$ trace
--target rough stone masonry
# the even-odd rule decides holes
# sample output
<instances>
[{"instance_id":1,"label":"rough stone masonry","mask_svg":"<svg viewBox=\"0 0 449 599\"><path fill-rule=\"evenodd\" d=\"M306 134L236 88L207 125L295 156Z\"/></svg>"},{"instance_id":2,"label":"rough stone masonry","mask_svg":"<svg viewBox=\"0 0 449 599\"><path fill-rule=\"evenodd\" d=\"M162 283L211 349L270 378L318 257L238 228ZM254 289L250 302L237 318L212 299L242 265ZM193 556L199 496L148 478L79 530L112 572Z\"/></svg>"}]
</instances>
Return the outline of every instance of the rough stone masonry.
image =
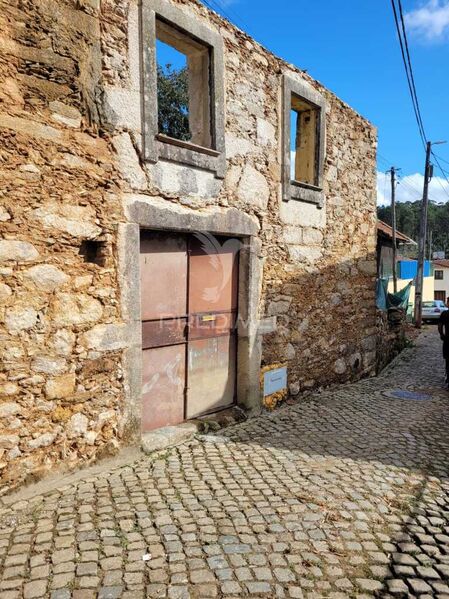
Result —
<instances>
[{"instance_id":1,"label":"rough stone masonry","mask_svg":"<svg viewBox=\"0 0 449 599\"><path fill-rule=\"evenodd\" d=\"M12 0L0 2L0 178L0 467L3 493L50 470L88 462L138 439L139 340L135 333L139 307L128 280L136 266L127 248L127 234L141 208L176 218L249 223L260 276L256 279L254 318L276 317L276 328L263 336L255 332L249 347L258 364L288 363L290 392L294 397L305 390L370 374L376 359L375 278L375 168L376 134L373 126L306 74L275 56L195 0L166 0L167 5L220 36L223 42L224 84L223 88L225 169L220 175L160 157L157 162L144 160L142 105L141 14L137 0ZM282 88L285 74L322 96L325 102L325 145L322 206L299 200L282 201Z\"/></svg>"}]
</instances>

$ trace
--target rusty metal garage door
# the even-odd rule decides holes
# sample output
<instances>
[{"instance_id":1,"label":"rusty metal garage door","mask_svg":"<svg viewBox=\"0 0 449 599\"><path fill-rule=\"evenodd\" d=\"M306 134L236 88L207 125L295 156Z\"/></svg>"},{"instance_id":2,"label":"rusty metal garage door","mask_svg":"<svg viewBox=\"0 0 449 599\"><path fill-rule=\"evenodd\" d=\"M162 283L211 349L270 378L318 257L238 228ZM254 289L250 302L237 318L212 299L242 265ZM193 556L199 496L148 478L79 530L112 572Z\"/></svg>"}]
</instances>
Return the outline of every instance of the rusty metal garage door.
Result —
<instances>
[{"instance_id":1,"label":"rusty metal garage door","mask_svg":"<svg viewBox=\"0 0 449 599\"><path fill-rule=\"evenodd\" d=\"M165 233L143 232L141 238L141 288L143 355L142 426L143 432L169 425L232 405L235 397L236 375L236 339L235 328L238 305L238 252L240 243L237 239L217 238L206 235L191 236Z\"/></svg>"}]
</instances>

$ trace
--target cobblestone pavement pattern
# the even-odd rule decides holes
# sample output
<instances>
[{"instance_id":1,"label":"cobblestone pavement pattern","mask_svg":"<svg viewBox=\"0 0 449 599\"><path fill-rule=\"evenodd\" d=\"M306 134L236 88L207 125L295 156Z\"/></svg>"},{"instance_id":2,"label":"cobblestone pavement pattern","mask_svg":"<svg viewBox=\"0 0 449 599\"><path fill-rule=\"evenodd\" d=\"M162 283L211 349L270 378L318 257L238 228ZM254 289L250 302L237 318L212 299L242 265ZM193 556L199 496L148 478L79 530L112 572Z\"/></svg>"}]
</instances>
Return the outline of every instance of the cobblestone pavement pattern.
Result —
<instances>
[{"instance_id":1,"label":"cobblestone pavement pattern","mask_svg":"<svg viewBox=\"0 0 449 599\"><path fill-rule=\"evenodd\" d=\"M54 599L126 598L300 597L449 597L449 394L443 390L442 364L438 337L434 328L379 377L316 394L296 404L161 453L65 486L2 510L0 531L1 599L50 597ZM390 399L382 393L397 386L403 389L424 389L432 395L429 401Z\"/></svg>"}]
</instances>

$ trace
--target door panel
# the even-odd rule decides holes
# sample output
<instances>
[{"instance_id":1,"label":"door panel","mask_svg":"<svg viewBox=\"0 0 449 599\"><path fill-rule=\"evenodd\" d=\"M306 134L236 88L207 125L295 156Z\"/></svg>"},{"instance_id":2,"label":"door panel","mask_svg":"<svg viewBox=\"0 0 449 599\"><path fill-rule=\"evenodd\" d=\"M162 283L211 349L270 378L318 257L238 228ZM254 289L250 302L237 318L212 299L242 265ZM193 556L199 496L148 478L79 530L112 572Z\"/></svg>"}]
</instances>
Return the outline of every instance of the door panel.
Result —
<instances>
[{"instance_id":1,"label":"door panel","mask_svg":"<svg viewBox=\"0 0 449 599\"><path fill-rule=\"evenodd\" d=\"M143 349L147 349L152 348L178 344L186 341L188 321L187 318L177 318L175 319L148 321L142 323L142 345Z\"/></svg>"},{"instance_id":2,"label":"door panel","mask_svg":"<svg viewBox=\"0 0 449 599\"><path fill-rule=\"evenodd\" d=\"M216 312L223 312L237 309L238 292L237 294L238 280L237 255L240 245L239 239L229 239L225 240L213 238L215 242L209 241L209 237L203 236L199 239L192 236L189 246L189 255L190 259L189 268L189 313Z\"/></svg>"},{"instance_id":3,"label":"door panel","mask_svg":"<svg viewBox=\"0 0 449 599\"><path fill-rule=\"evenodd\" d=\"M191 418L232 405L234 400L236 379L236 343L235 328L238 304L238 252L241 241L202 235L198 237L165 233L143 232L141 240L142 337L143 355L142 432L182 422L186 418Z\"/></svg>"},{"instance_id":4,"label":"door panel","mask_svg":"<svg viewBox=\"0 0 449 599\"><path fill-rule=\"evenodd\" d=\"M141 283L143 370L142 407L142 428L143 432L169 425L178 424L184 420L185 389L185 376L187 312L187 244L186 237L160 233L142 233L140 262L141 266Z\"/></svg>"},{"instance_id":5,"label":"door panel","mask_svg":"<svg viewBox=\"0 0 449 599\"><path fill-rule=\"evenodd\" d=\"M187 245L185 237L181 236L153 233L153 234L142 234L140 259L141 263L141 277L142 317L143 321L185 316L187 312Z\"/></svg>"},{"instance_id":6,"label":"door panel","mask_svg":"<svg viewBox=\"0 0 449 599\"><path fill-rule=\"evenodd\" d=\"M179 424L184 421L185 360L186 345L184 344L143 350L143 377L142 400L142 431L147 432L151 430L169 425Z\"/></svg>"},{"instance_id":7,"label":"door panel","mask_svg":"<svg viewBox=\"0 0 449 599\"><path fill-rule=\"evenodd\" d=\"M190 341L188 348L188 380L187 403L187 418L193 418L205 413L215 411L233 404L235 391L236 354L235 338L233 335Z\"/></svg>"}]
</instances>

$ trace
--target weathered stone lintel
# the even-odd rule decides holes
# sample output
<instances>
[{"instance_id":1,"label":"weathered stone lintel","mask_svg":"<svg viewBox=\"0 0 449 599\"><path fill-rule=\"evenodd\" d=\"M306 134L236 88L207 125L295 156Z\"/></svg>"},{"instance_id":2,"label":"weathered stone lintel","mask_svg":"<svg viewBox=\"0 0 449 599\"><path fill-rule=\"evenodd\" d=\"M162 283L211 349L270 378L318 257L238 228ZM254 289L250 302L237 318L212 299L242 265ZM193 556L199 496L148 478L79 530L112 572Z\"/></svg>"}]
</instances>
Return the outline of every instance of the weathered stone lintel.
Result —
<instances>
[{"instance_id":1,"label":"weathered stone lintel","mask_svg":"<svg viewBox=\"0 0 449 599\"><path fill-rule=\"evenodd\" d=\"M130 221L138 223L144 228L193 232L197 230L226 235L233 235L243 237L256 235L260 227L255 218L234 208L224 209L215 207L201 210L192 210L171 202L148 196L136 194L125 194L126 208Z\"/></svg>"}]
</instances>

